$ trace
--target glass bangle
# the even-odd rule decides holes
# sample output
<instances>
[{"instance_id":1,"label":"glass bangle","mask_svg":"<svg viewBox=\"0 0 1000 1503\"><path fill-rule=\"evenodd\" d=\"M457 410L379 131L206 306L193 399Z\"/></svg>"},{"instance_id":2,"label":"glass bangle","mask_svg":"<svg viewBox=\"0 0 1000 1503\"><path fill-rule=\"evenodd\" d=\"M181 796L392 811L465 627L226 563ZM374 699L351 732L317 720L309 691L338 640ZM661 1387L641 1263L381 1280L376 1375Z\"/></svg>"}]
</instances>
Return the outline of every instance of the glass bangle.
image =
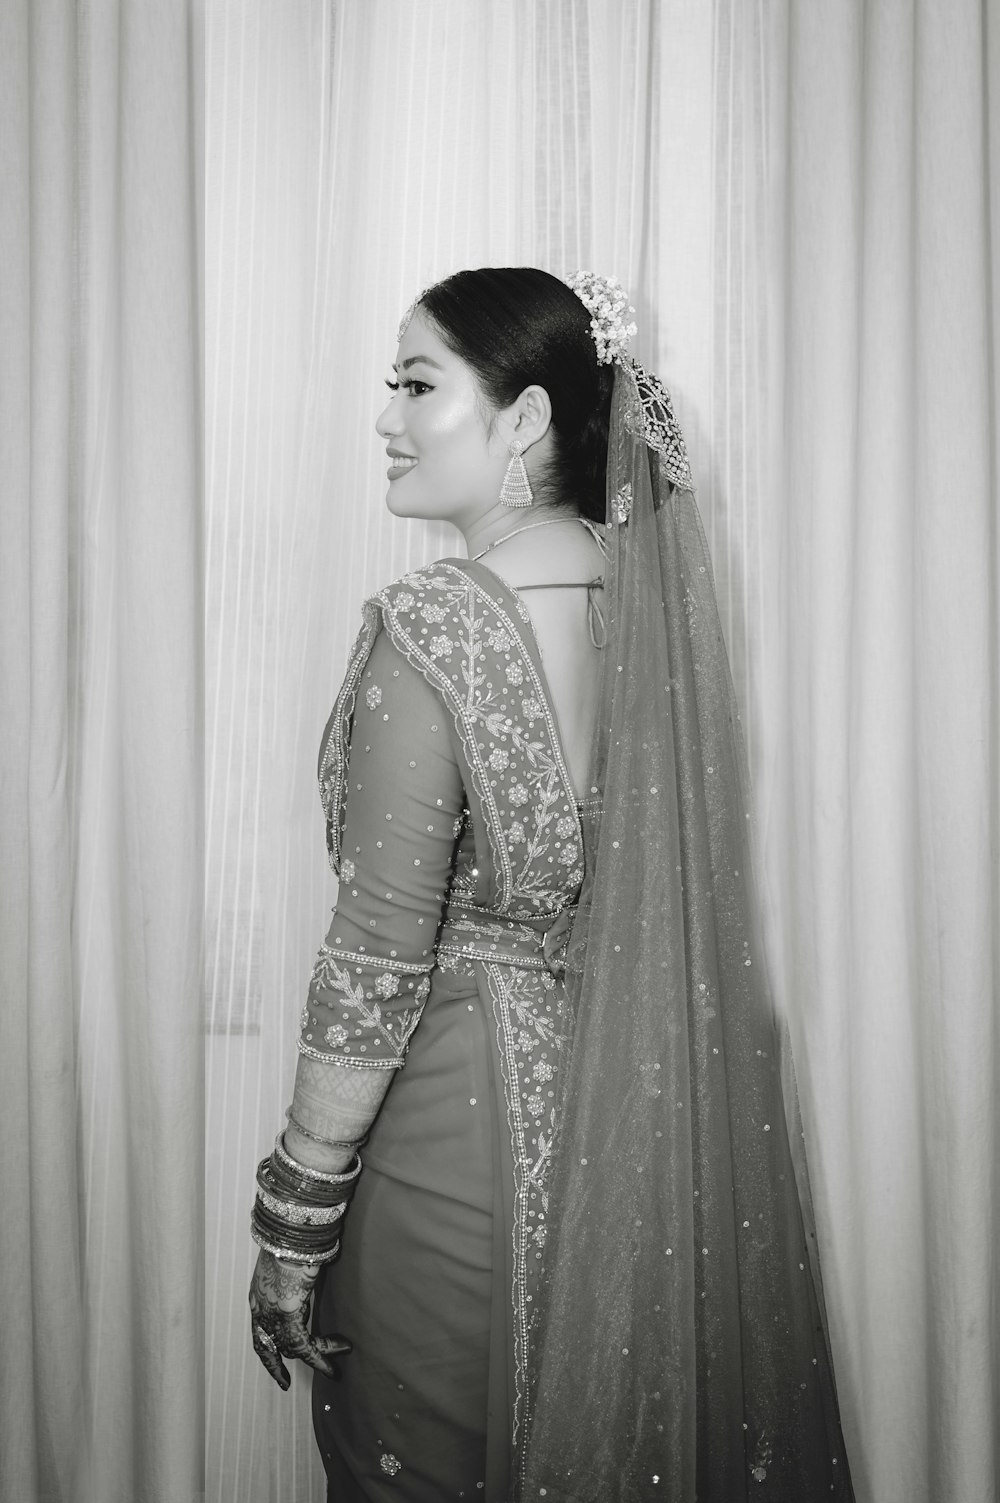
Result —
<instances>
[{"instance_id":1,"label":"glass bangle","mask_svg":"<svg viewBox=\"0 0 1000 1503\"><path fill-rule=\"evenodd\" d=\"M259 1188L279 1199L301 1204L327 1207L351 1201L357 1181L327 1186L314 1180L307 1181L300 1179L274 1160L273 1155L270 1160L264 1160L258 1165L257 1182Z\"/></svg>"},{"instance_id":2,"label":"glass bangle","mask_svg":"<svg viewBox=\"0 0 1000 1503\"><path fill-rule=\"evenodd\" d=\"M356 1151L353 1160L347 1170L337 1173L329 1173L311 1168L300 1164L288 1154L283 1145L283 1132L276 1136L274 1156L281 1165L304 1179L328 1185L344 1185L356 1179L361 1170L362 1165L360 1156Z\"/></svg>"},{"instance_id":3,"label":"glass bangle","mask_svg":"<svg viewBox=\"0 0 1000 1503\"><path fill-rule=\"evenodd\" d=\"M355 1141L332 1140L320 1136L302 1125L293 1115L291 1106L286 1111L285 1115L289 1125L304 1137L321 1145L336 1148L355 1150Z\"/></svg>"},{"instance_id":4,"label":"glass bangle","mask_svg":"<svg viewBox=\"0 0 1000 1503\"><path fill-rule=\"evenodd\" d=\"M258 1191L258 1199L269 1212L278 1217L291 1223L316 1226L329 1226L341 1220L347 1207L347 1201L341 1201L332 1205L311 1205L282 1200L262 1187Z\"/></svg>"},{"instance_id":5,"label":"glass bangle","mask_svg":"<svg viewBox=\"0 0 1000 1503\"><path fill-rule=\"evenodd\" d=\"M333 1259L339 1250L339 1238L330 1250L320 1254L298 1252L271 1242L258 1232L251 1223L251 1237L261 1249L282 1260L303 1265L312 1265L325 1263Z\"/></svg>"}]
</instances>

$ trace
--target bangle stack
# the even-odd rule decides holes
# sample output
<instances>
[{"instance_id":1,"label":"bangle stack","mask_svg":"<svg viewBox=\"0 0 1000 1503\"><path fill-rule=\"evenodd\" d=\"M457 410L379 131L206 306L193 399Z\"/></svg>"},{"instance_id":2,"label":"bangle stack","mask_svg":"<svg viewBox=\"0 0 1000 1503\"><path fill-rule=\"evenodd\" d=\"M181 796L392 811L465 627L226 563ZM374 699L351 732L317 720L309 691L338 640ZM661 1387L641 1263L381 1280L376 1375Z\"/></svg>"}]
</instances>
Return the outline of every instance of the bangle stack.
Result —
<instances>
[{"instance_id":1,"label":"bangle stack","mask_svg":"<svg viewBox=\"0 0 1000 1503\"><path fill-rule=\"evenodd\" d=\"M331 1260L339 1249L339 1228L361 1172L361 1160L357 1152L346 1170L335 1174L313 1169L300 1164L288 1154L279 1133L272 1156L260 1162L257 1172L258 1191L251 1218L251 1236L261 1248L286 1261L303 1264L318 1264Z\"/></svg>"}]
</instances>

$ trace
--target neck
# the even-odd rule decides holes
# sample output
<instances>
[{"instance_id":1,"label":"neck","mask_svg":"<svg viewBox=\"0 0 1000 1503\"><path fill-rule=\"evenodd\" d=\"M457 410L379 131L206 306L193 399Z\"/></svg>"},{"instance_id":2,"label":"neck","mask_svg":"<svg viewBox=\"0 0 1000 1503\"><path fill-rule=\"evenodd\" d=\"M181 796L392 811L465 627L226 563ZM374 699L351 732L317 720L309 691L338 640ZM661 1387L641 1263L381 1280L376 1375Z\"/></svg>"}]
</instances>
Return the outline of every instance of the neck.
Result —
<instances>
[{"instance_id":1,"label":"neck","mask_svg":"<svg viewBox=\"0 0 1000 1503\"><path fill-rule=\"evenodd\" d=\"M496 544L516 530L538 522L577 522L578 514L558 506L540 504L514 511L499 504L489 512L462 528L469 557Z\"/></svg>"}]
</instances>

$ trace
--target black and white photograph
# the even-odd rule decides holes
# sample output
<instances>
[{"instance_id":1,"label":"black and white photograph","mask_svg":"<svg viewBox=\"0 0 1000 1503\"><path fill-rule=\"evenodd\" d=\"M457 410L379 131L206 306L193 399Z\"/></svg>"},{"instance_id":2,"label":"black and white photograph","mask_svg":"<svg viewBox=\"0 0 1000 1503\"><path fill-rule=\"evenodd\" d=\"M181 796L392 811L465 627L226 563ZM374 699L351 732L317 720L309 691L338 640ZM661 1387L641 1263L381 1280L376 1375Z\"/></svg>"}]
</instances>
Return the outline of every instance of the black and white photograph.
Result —
<instances>
[{"instance_id":1,"label":"black and white photograph","mask_svg":"<svg viewBox=\"0 0 1000 1503\"><path fill-rule=\"evenodd\" d=\"M0 1503L1000 1503L1000 6L996 0L0 0Z\"/></svg>"}]
</instances>

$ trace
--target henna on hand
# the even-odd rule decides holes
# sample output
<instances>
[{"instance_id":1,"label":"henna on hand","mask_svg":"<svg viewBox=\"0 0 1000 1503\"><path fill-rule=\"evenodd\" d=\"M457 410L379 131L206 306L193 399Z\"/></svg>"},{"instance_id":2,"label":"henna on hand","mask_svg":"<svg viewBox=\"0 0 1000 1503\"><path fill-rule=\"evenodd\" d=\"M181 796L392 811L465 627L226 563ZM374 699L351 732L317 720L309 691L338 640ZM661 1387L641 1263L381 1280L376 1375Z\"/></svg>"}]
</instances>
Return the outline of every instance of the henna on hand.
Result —
<instances>
[{"instance_id":1,"label":"henna on hand","mask_svg":"<svg viewBox=\"0 0 1000 1503\"><path fill-rule=\"evenodd\" d=\"M266 1251L260 1251L249 1294L252 1339L255 1351L268 1373L284 1391L290 1386L290 1375L282 1360L282 1356L297 1358L329 1378L337 1375L331 1358L349 1353L352 1345L339 1335L312 1337L307 1325L310 1300L319 1270L317 1265L298 1266L282 1262Z\"/></svg>"}]
</instances>

